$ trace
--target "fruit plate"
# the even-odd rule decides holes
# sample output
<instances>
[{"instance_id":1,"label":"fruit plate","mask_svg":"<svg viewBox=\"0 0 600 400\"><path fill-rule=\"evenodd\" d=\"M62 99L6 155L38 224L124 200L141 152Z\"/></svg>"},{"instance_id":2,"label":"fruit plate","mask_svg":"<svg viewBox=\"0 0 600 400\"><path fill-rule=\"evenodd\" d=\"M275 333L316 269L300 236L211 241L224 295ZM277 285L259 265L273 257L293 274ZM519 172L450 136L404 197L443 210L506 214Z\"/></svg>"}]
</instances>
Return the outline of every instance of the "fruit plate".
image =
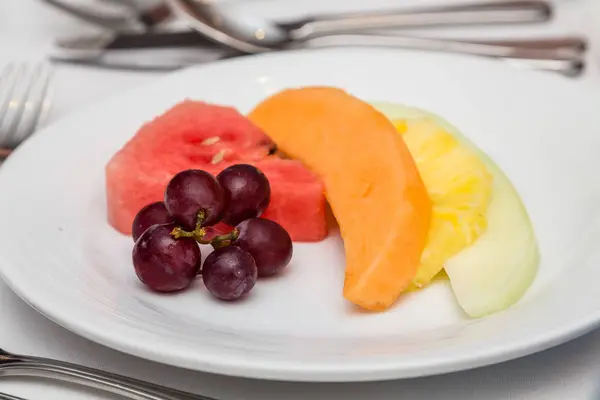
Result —
<instances>
[{"instance_id":1,"label":"fruit plate","mask_svg":"<svg viewBox=\"0 0 600 400\"><path fill-rule=\"evenodd\" d=\"M514 69L493 61L452 56L373 49L347 48L246 57L182 71L131 92L115 96L44 129L22 145L0 170L0 218L5 228L0 231L0 273L13 290L42 314L80 335L126 353L181 367L230 375L270 379L308 381L367 381L430 375L486 365L533 353L576 337L596 327L600 320L599 275L600 249L594 245L600 237L600 218L597 205L600 198L599 115L600 94L575 82L549 74ZM187 97L231 105L245 113L270 94L284 88L304 85L330 85L343 88L362 99L410 104L443 115L495 160L514 184L526 206L537 235L542 260L535 281L521 301L508 310L481 319L469 319L458 306L446 281L439 281L422 291L407 294L390 310L380 313L359 312L342 298L344 259L342 241L334 231L323 243L295 243L293 260L283 277L265 281L243 302L225 304L212 299L200 283L178 295L157 295L146 290L136 278L131 263L132 239L116 232L107 222L104 168L111 156L136 132L140 125Z\"/></svg>"}]
</instances>

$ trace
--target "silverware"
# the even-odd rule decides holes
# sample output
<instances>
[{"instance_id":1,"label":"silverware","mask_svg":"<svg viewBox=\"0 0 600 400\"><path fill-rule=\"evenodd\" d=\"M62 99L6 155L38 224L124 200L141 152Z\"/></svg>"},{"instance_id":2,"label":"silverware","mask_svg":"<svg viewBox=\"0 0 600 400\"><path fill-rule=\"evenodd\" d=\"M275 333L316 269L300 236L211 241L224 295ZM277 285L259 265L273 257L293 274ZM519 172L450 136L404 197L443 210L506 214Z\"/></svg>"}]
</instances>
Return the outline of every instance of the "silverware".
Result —
<instances>
[{"instance_id":1,"label":"silverware","mask_svg":"<svg viewBox=\"0 0 600 400\"><path fill-rule=\"evenodd\" d=\"M301 21L284 24L279 24L280 29L288 31L290 40L302 40L313 37L341 33L355 33L366 30L377 29L387 26L396 29L469 25L516 24L548 22L552 16L552 7L549 2L541 0L517 0L509 1L505 0L497 1L489 0L481 3L461 4L408 9L397 13L386 11L371 13L357 13L332 17L328 16L313 17Z\"/></svg>"},{"instance_id":2,"label":"silverware","mask_svg":"<svg viewBox=\"0 0 600 400\"><path fill-rule=\"evenodd\" d=\"M122 32L105 32L98 34L72 36L60 39L55 42L56 46L65 50L98 51L134 49L145 49L171 47L222 47L195 31L191 30L173 30L169 31L136 33ZM587 40L579 36L556 36L522 39L518 38L508 39L490 39L486 40L474 39L462 39L456 38L451 40L457 42L520 48L544 50L568 50L574 53L584 53L587 49ZM380 33L381 36L400 36L399 34L385 33ZM401 37L415 37L403 35Z\"/></svg>"},{"instance_id":3,"label":"silverware","mask_svg":"<svg viewBox=\"0 0 600 400\"><path fill-rule=\"evenodd\" d=\"M80 51L97 51L154 48L179 47L222 47L195 31L191 30L178 30L176 31L146 32L142 33L118 32L104 32L97 34L72 36L61 38L55 41L55 45L59 48L67 50Z\"/></svg>"},{"instance_id":4,"label":"silverware","mask_svg":"<svg viewBox=\"0 0 600 400\"><path fill-rule=\"evenodd\" d=\"M132 33L113 33L64 39L57 41L55 53L51 55L53 60L99 66L107 68L120 68L140 70L171 70L202 63L240 56L245 53L230 49L224 49L203 36L192 31L176 31L138 34ZM302 42L292 42L285 49L298 49L318 47L357 46L374 46L435 51L475 55L521 61L517 65L533 65L537 68L560 73L570 76L578 76L583 70L582 54L586 47L586 40L572 36L531 39L479 40L450 40L389 35L361 34L363 35L340 35L319 37ZM179 47L179 51L167 56L157 50L172 46Z\"/></svg>"},{"instance_id":5,"label":"silverware","mask_svg":"<svg viewBox=\"0 0 600 400\"><path fill-rule=\"evenodd\" d=\"M8 394L6 393L1 393L0 391L0 400L26 400L26 399Z\"/></svg>"},{"instance_id":6,"label":"silverware","mask_svg":"<svg viewBox=\"0 0 600 400\"><path fill-rule=\"evenodd\" d=\"M528 65L537 69L542 69L560 73L564 75L573 77L578 76L583 72L585 64L580 52L569 49L538 49L525 46L521 47L508 46L485 43L476 43L442 39L372 35L363 34L361 35L326 36L310 40L311 47L352 46L383 47L408 49L480 56L510 61L516 65ZM304 48L307 46L301 45L297 48Z\"/></svg>"},{"instance_id":7,"label":"silverware","mask_svg":"<svg viewBox=\"0 0 600 400\"><path fill-rule=\"evenodd\" d=\"M174 49L170 48L134 49L109 50L105 51L100 48L80 49L71 49L56 47L47 57L55 63L67 63L109 69L156 72L174 71L179 69L240 56L246 54L211 46L204 47L190 47Z\"/></svg>"},{"instance_id":8,"label":"silverware","mask_svg":"<svg viewBox=\"0 0 600 400\"><path fill-rule=\"evenodd\" d=\"M134 15L136 20L143 24L147 28L152 28L168 20L172 15L170 7L162 0L104 0L115 4L124 6Z\"/></svg>"},{"instance_id":9,"label":"silverware","mask_svg":"<svg viewBox=\"0 0 600 400\"><path fill-rule=\"evenodd\" d=\"M19 355L12 354L0 349L0 376L26 376L55 379L75 384L91 387L137 400L216 400L207 397L184 392L150 383L123 376L69 363L44 358Z\"/></svg>"},{"instance_id":10,"label":"silverware","mask_svg":"<svg viewBox=\"0 0 600 400\"><path fill-rule=\"evenodd\" d=\"M114 31L144 31L157 25L168 19L171 15L171 10L166 3L160 2L149 2L150 6L142 6L129 0L111 0L116 5L120 5L120 9L116 10L112 7L111 9L92 3L88 5L80 4L75 5L67 0L43 0L48 4L86 22Z\"/></svg>"},{"instance_id":11,"label":"silverware","mask_svg":"<svg viewBox=\"0 0 600 400\"><path fill-rule=\"evenodd\" d=\"M523 39L495 39L483 40L473 39L469 40L465 39L454 39L455 41L494 45L510 47L517 47L544 50L555 50L560 49L569 50L575 53L584 53L588 47L588 43L585 38L576 36L559 36L557 37L550 37Z\"/></svg>"},{"instance_id":12,"label":"silverware","mask_svg":"<svg viewBox=\"0 0 600 400\"><path fill-rule=\"evenodd\" d=\"M251 15L236 13L217 2L201 2L194 0L168 0L176 14L186 20L191 27L207 37L227 47L246 53L256 53L285 48L291 43L298 43L322 36L357 33L375 29L398 28L431 27L454 25L478 25L546 22L551 18L552 8L548 2L540 0L491 1L466 5L444 6L398 10L388 10L377 12L365 12L324 16L317 16L283 24L270 21Z\"/></svg>"},{"instance_id":13,"label":"silverware","mask_svg":"<svg viewBox=\"0 0 600 400\"><path fill-rule=\"evenodd\" d=\"M14 148L31 135L42 122L50 109L49 95L49 85L52 73L51 69L47 63L37 63L33 64L21 63L8 63L0 74L0 148Z\"/></svg>"},{"instance_id":14,"label":"silverware","mask_svg":"<svg viewBox=\"0 0 600 400\"><path fill-rule=\"evenodd\" d=\"M536 61L534 66L571 76L579 76L585 64L579 55L557 50L523 48L485 43L471 43L430 38L419 38L377 34L368 32L377 29L405 27L427 27L451 25L465 25L503 23L543 22L551 19L552 9L548 2L539 0L494 1L490 2L395 11L369 12L311 18L286 24L279 24L249 15L237 15L222 8L220 4L190 0L169 0L176 13L184 18L192 28L214 41L243 53L257 53L277 50L300 49L317 46L371 46L447 52L516 60L522 65L529 59Z\"/></svg>"},{"instance_id":15,"label":"silverware","mask_svg":"<svg viewBox=\"0 0 600 400\"><path fill-rule=\"evenodd\" d=\"M0 148L0 161L2 161L4 160L11 154L12 150L7 148Z\"/></svg>"}]
</instances>

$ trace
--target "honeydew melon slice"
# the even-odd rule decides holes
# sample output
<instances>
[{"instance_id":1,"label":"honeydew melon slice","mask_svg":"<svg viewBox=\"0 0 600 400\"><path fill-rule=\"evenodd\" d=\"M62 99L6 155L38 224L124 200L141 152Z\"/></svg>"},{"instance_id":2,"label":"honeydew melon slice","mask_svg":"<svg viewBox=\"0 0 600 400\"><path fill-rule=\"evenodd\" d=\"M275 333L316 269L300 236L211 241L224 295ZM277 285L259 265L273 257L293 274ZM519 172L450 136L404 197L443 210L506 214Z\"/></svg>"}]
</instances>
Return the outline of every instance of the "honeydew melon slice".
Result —
<instances>
[{"instance_id":1,"label":"honeydew melon slice","mask_svg":"<svg viewBox=\"0 0 600 400\"><path fill-rule=\"evenodd\" d=\"M537 273L540 257L534 230L524 204L507 176L489 157L456 128L440 117L423 110L399 104L377 102L371 104L391 120L422 118L430 119L470 148L479 156L493 176L493 184L491 200L487 212L487 229L475 242L445 262L445 270L449 278L452 289L459 304L470 317L482 317L509 308L520 300L532 283Z\"/></svg>"}]
</instances>

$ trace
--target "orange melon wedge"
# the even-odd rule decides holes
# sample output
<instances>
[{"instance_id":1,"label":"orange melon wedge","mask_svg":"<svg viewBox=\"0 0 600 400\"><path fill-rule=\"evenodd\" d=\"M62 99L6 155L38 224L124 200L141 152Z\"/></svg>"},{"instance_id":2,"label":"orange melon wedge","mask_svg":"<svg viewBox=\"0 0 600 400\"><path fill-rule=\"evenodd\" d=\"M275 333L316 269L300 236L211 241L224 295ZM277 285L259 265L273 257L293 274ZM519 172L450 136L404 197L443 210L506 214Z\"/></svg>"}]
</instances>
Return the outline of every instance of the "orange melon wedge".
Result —
<instances>
[{"instance_id":1,"label":"orange melon wedge","mask_svg":"<svg viewBox=\"0 0 600 400\"><path fill-rule=\"evenodd\" d=\"M344 297L360 307L371 310L384 310L390 307L408 286L415 275L428 232L432 205L412 157L402 139L388 119L373 107L340 89L329 87L305 87L282 91L266 99L249 114L249 118L276 142L280 150L288 156L297 159L321 176L325 184L326 196L339 225L345 249L346 261Z\"/></svg>"}]
</instances>

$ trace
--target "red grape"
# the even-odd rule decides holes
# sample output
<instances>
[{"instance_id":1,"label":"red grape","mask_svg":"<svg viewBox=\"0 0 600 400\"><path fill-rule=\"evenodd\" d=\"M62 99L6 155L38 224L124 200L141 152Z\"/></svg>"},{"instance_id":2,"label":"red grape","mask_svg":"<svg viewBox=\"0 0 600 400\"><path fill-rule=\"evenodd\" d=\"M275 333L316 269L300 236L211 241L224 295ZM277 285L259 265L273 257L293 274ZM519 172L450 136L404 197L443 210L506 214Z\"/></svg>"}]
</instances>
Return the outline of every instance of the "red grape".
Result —
<instances>
[{"instance_id":1,"label":"red grape","mask_svg":"<svg viewBox=\"0 0 600 400\"><path fill-rule=\"evenodd\" d=\"M146 230L135 243L132 256L136 274L142 282L153 290L159 292L172 292L182 290L189 286L198 273L201 265L201 253L197 242L192 238L184 238L176 239L170 234L176 224L163 224L161 225L154 225Z\"/></svg>"},{"instance_id":2,"label":"red grape","mask_svg":"<svg viewBox=\"0 0 600 400\"><path fill-rule=\"evenodd\" d=\"M247 294L255 285L257 278L257 269L256 264L252 256L247 252L237 247L229 246L214 251L205 260L202 270L202 275L205 286L213 296L222 300L236 300Z\"/></svg>"},{"instance_id":3,"label":"red grape","mask_svg":"<svg viewBox=\"0 0 600 400\"><path fill-rule=\"evenodd\" d=\"M232 245L239 247L251 254L255 261L258 269L258 274L262 277L274 275L288 265L292 257L293 251L292 241L286 230L277 223L270 220L258 218L253 218L243 221L235 227L239 230L239 236L233 241Z\"/></svg>"},{"instance_id":4,"label":"red grape","mask_svg":"<svg viewBox=\"0 0 600 400\"><path fill-rule=\"evenodd\" d=\"M194 230L197 220L197 216L200 211L204 211L206 214L203 225L212 225L220 221L226 202L224 190L213 176L207 172L200 170L187 170L181 172L174 176L167 186L165 193L165 204L167 209L177 222L181 224L185 228L189 230Z\"/></svg>"},{"instance_id":5,"label":"red grape","mask_svg":"<svg viewBox=\"0 0 600 400\"><path fill-rule=\"evenodd\" d=\"M174 222L174 220L167 210L163 202L156 202L147 205L140 210L133 220L132 229L132 237L135 242L147 229L153 225L170 223Z\"/></svg>"},{"instance_id":6,"label":"red grape","mask_svg":"<svg viewBox=\"0 0 600 400\"><path fill-rule=\"evenodd\" d=\"M247 219L258 217L262 214L269 204L271 191L269 182L264 173L252 165L244 164L239 164L228 167L217 176L217 179L225 191L228 200L226 209L223 215L223 221L229 225L234 226Z\"/></svg>"}]
</instances>

